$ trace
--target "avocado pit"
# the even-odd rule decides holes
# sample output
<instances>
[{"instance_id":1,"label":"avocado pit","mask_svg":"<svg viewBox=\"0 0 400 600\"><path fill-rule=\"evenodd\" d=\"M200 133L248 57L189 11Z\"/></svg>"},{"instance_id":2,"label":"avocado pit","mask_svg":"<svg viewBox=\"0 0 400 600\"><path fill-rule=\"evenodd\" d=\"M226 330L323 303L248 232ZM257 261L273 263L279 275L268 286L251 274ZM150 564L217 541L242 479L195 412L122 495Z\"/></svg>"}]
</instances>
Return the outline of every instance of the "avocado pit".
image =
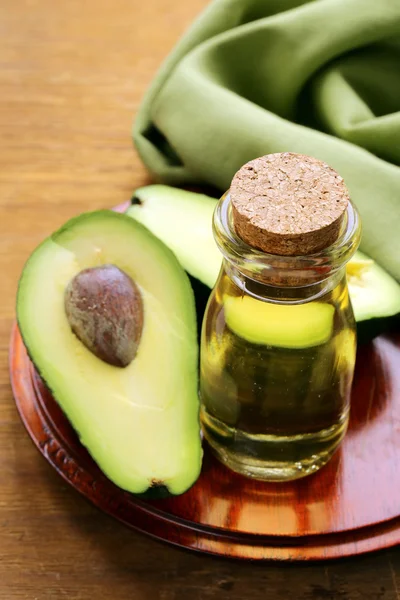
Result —
<instances>
[{"instance_id":1,"label":"avocado pit","mask_svg":"<svg viewBox=\"0 0 400 600\"><path fill-rule=\"evenodd\" d=\"M140 291L130 276L113 264L108 264L81 270L68 284L65 290L64 303L66 315L72 331L85 346L98 358L113 366L124 367L128 366L136 356L140 341L143 327L143 303Z\"/></svg>"}]
</instances>

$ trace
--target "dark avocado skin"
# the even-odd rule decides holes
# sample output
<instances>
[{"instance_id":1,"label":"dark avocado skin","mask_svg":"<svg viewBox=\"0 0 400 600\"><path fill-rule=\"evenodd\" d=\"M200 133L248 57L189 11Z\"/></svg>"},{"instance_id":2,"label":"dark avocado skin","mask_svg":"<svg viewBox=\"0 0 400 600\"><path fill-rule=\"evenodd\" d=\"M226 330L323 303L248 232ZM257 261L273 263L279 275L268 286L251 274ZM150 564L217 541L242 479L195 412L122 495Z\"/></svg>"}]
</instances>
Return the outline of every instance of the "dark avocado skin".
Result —
<instances>
[{"instance_id":1,"label":"dark avocado skin","mask_svg":"<svg viewBox=\"0 0 400 600\"><path fill-rule=\"evenodd\" d=\"M204 284L199 280L195 278L186 272L188 276L194 293L196 310L197 317L198 333L198 339L200 344L202 322L203 318L211 291L209 287Z\"/></svg>"},{"instance_id":2,"label":"dark avocado skin","mask_svg":"<svg viewBox=\"0 0 400 600\"><path fill-rule=\"evenodd\" d=\"M135 494L135 498L146 500L158 500L167 498L173 496L166 486L160 485L149 487L147 491L141 494Z\"/></svg>"},{"instance_id":3,"label":"dark avocado skin","mask_svg":"<svg viewBox=\"0 0 400 600\"><path fill-rule=\"evenodd\" d=\"M398 331L400 326L400 315L396 315L391 317L387 317L375 318L359 322L357 322L357 339L358 345L364 345L370 342L375 338L382 334L388 333L391 331Z\"/></svg>"}]
</instances>

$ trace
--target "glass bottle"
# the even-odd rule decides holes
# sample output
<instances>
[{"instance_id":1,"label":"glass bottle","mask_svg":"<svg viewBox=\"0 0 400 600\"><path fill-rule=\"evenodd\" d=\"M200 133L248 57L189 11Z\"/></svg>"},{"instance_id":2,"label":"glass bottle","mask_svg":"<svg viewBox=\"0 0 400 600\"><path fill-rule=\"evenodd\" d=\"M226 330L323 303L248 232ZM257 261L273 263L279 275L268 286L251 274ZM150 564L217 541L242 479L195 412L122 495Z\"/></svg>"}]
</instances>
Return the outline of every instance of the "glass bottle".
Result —
<instances>
[{"instance_id":1,"label":"glass bottle","mask_svg":"<svg viewBox=\"0 0 400 600\"><path fill-rule=\"evenodd\" d=\"M205 437L217 457L231 469L247 476L266 481L285 481L305 476L319 469L331 458L344 436L348 425L350 397L356 354L356 328L346 280L345 266L358 247L361 230L359 216L353 204L349 202L336 241L327 248L313 254L300 256L283 256L265 253L246 244L237 234L234 227L230 194L226 193L219 202L214 213L213 230L216 242L223 256L221 271L209 300L202 327L200 392L202 426Z\"/></svg>"}]
</instances>

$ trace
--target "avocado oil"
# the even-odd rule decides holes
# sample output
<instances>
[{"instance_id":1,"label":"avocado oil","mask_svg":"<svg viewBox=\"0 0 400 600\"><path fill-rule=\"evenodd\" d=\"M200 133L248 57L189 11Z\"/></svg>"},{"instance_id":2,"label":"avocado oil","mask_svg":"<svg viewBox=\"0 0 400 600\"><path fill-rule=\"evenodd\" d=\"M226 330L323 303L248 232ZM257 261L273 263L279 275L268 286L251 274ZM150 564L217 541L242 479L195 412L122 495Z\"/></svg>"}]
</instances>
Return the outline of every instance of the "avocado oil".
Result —
<instances>
[{"instance_id":1,"label":"avocado oil","mask_svg":"<svg viewBox=\"0 0 400 600\"><path fill-rule=\"evenodd\" d=\"M230 191L221 198L214 214L214 236L224 259L220 274L209 300L202 327L200 388L202 426L205 438L218 459L231 469L246 476L267 481L287 481L311 474L326 464L338 448L347 430L356 351L356 328L346 280L345 265L359 246L360 226L358 215L349 198L342 179L327 165L309 157L285 153L254 160L242 167L233 179Z\"/></svg>"},{"instance_id":2,"label":"avocado oil","mask_svg":"<svg viewBox=\"0 0 400 600\"><path fill-rule=\"evenodd\" d=\"M260 299L251 298L251 303L260 303L260 308L279 308L280 327L289 329L285 347L265 331L265 342L244 330L249 308L254 308L243 303L243 292L224 271L209 302L208 317L202 332L201 375L201 417L204 434L211 447L228 467L247 476L270 480L290 480L312 473L327 462L340 444L348 424L351 385L355 360L356 342L354 323L346 282L343 277L334 288L323 294L313 306L318 320L318 311L327 318L326 331L321 330L321 337L310 344L297 330L289 340L302 304L287 305L266 303ZM243 327L241 335L229 325L229 301L237 302L239 319ZM275 310L266 311L272 318ZM310 314L310 328L314 316Z\"/></svg>"}]
</instances>

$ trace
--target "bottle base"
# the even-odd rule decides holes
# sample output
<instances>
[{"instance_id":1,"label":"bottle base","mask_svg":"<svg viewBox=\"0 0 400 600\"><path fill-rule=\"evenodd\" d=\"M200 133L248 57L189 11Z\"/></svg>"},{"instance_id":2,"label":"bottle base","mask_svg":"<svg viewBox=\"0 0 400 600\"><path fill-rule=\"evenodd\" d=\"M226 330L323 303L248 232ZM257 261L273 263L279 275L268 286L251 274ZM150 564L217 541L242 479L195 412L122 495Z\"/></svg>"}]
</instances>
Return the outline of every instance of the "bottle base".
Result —
<instances>
[{"instance_id":1,"label":"bottle base","mask_svg":"<svg viewBox=\"0 0 400 600\"><path fill-rule=\"evenodd\" d=\"M284 436L252 434L227 426L210 415L203 408L201 416L204 436L215 456L226 466L233 471L250 478L268 482L281 482L295 480L312 474L324 466L332 457L338 448L347 430L348 415L344 415L340 421L331 427L314 433L301 434L293 436Z\"/></svg>"}]
</instances>

